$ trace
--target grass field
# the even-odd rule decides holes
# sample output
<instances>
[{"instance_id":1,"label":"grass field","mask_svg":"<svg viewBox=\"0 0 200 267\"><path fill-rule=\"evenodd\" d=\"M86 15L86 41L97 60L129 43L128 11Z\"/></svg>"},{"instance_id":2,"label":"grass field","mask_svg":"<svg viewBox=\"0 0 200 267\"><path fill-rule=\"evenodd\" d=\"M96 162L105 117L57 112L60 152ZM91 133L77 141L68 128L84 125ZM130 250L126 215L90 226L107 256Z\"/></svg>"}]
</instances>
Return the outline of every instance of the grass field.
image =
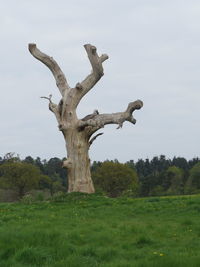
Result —
<instances>
[{"instance_id":1,"label":"grass field","mask_svg":"<svg viewBox=\"0 0 200 267\"><path fill-rule=\"evenodd\" d=\"M138 199L111 199L100 196L89 196L77 194L73 194L66 197L57 198L61 202L44 202L28 204L16 203L0 203L0 266L5 267L11 266L16 267L40 266L75 267L93 267L97 266L114 267L157 267L187 267L200 266L200 196L169 197Z\"/></svg>"}]
</instances>

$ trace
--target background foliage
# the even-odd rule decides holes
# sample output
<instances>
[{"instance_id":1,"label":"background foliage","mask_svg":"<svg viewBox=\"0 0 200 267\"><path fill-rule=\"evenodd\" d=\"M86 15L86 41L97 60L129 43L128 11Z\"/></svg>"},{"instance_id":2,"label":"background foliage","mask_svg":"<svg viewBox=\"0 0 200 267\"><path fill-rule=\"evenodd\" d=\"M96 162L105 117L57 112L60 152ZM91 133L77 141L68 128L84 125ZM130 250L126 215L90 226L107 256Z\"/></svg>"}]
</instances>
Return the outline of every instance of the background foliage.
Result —
<instances>
[{"instance_id":1,"label":"background foliage","mask_svg":"<svg viewBox=\"0 0 200 267\"><path fill-rule=\"evenodd\" d=\"M168 159L163 155L150 159L140 159L135 162L131 160L123 164L118 162L118 160L101 162L94 161L91 166L92 175L97 192L101 191L106 195L110 197L118 197L123 195L135 197L137 196L141 197L154 196L170 195L193 194L200 193L200 162L199 158L195 158L188 160L182 157L175 157L172 159ZM62 168L62 163L64 159L54 158L47 160L42 160L38 157L35 159L29 156L22 160L13 153L8 153L0 159L0 188L7 188L10 195L11 190L20 197L24 194L33 189L47 192L52 196L58 192L66 192L68 187L67 180L67 170ZM27 182L23 190L19 187L19 181ZM6 194L0 191L0 196L0 200L6 197L1 197ZM21 189L22 193L19 192Z\"/></svg>"}]
</instances>

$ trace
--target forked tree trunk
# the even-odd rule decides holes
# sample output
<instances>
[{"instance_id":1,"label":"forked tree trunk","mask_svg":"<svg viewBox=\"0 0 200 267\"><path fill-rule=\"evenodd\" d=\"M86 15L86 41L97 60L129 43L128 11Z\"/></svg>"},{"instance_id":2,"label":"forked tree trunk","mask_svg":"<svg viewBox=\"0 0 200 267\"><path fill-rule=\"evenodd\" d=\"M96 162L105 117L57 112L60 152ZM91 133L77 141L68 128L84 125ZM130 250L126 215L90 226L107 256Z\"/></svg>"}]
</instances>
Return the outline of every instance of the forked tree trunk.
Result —
<instances>
[{"instance_id":1,"label":"forked tree trunk","mask_svg":"<svg viewBox=\"0 0 200 267\"><path fill-rule=\"evenodd\" d=\"M96 110L91 114L81 119L77 119L76 111L78 104L85 94L87 94L100 79L104 75L102 63L109 57L104 54L99 57L95 47L89 44L84 46L88 55L88 57L92 67L92 71L81 83L77 83L76 86L71 88L68 84L64 74L55 60L42 52L37 48L35 44L29 44L29 50L32 55L46 65L52 72L56 81L56 84L60 91L62 98L58 105L54 104L51 99L52 95L48 97L41 97L49 100L49 109L55 114L58 124L59 129L63 134L66 142L67 158L63 163L63 167L67 168L68 172L68 192L79 192L94 193L94 188L90 171L90 161L88 153L90 146L97 137L103 133L99 133L94 136L95 132L102 128L107 124L116 124L118 125L117 129L122 128L124 122L128 121L134 124L137 123L132 114L134 110L139 109L143 106L143 102L139 100L129 103L127 109L123 112L108 114L101 114Z\"/></svg>"}]
</instances>

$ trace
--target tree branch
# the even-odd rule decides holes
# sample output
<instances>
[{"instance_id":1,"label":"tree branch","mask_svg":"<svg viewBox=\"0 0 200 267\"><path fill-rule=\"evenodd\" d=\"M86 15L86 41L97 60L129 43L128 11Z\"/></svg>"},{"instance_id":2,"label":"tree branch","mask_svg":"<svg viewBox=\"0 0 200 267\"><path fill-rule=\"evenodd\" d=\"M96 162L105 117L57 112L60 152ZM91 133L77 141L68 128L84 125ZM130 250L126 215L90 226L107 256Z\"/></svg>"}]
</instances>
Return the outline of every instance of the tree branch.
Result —
<instances>
[{"instance_id":1,"label":"tree branch","mask_svg":"<svg viewBox=\"0 0 200 267\"><path fill-rule=\"evenodd\" d=\"M143 104L143 102L139 100L135 101L130 103L129 104L125 112L121 112L109 114L102 114L96 115L91 118L89 116L88 120L79 120L78 124L78 128L81 130L82 130L86 129L84 128L90 126L91 128L90 132L94 133L96 131L105 126L103 125L110 124L118 124L118 125L117 129L122 128L124 122L127 121L128 121L134 124L136 123L136 121L132 114L134 110L136 110L142 108Z\"/></svg>"},{"instance_id":2,"label":"tree branch","mask_svg":"<svg viewBox=\"0 0 200 267\"><path fill-rule=\"evenodd\" d=\"M49 110L53 112L54 113L59 125L58 127L60 128L61 126L61 118L58 105L56 105L56 104L52 102L51 97L52 99L52 95L49 95L49 97L42 96L41 98L46 99L49 101Z\"/></svg>"},{"instance_id":3,"label":"tree branch","mask_svg":"<svg viewBox=\"0 0 200 267\"><path fill-rule=\"evenodd\" d=\"M76 107L80 101L85 94L97 83L104 74L103 72L103 68L102 63L106 60L108 59L108 55L104 54L99 57L97 53L97 51L96 47L90 44L85 44L84 47L86 51L90 62L92 67L92 71L81 83L77 83L76 87L75 87L77 90L76 104L75 102Z\"/></svg>"},{"instance_id":4,"label":"tree branch","mask_svg":"<svg viewBox=\"0 0 200 267\"><path fill-rule=\"evenodd\" d=\"M31 54L37 59L47 66L50 70L54 76L55 80L56 80L56 84L62 96L64 97L65 93L70 90L70 88L68 84L64 74L55 60L51 57L45 54L39 50L36 46L36 44L30 43L28 47Z\"/></svg>"},{"instance_id":5,"label":"tree branch","mask_svg":"<svg viewBox=\"0 0 200 267\"><path fill-rule=\"evenodd\" d=\"M93 137L89 140L89 146L91 146L95 139L99 136L103 135L103 131L102 133L99 133Z\"/></svg>"}]
</instances>

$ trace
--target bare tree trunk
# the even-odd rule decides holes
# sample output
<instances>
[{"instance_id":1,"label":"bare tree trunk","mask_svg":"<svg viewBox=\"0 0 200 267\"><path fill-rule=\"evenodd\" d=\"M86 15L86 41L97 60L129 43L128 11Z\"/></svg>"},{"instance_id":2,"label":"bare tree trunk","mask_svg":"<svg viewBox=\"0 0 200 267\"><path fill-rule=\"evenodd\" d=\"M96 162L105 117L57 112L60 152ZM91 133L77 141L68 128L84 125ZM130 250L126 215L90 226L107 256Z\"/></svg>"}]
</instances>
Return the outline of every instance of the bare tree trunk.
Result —
<instances>
[{"instance_id":1,"label":"bare tree trunk","mask_svg":"<svg viewBox=\"0 0 200 267\"><path fill-rule=\"evenodd\" d=\"M84 45L87 54L92 67L92 71L81 83L77 83L75 87L71 88L68 84L64 74L55 60L51 57L45 54L38 49L35 44L29 44L29 50L32 55L48 67L54 76L58 88L62 96L61 102L57 105L52 102L52 94L48 97L41 97L49 100L49 108L54 114L57 120L59 129L63 134L66 142L67 156L67 160L63 162L63 167L66 167L68 171L68 192L79 192L94 193L94 188L90 171L90 160L88 155L89 147L98 136L103 134L99 133L94 136L93 134L107 124L116 124L118 125L117 129L122 128L124 122L128 121L134 124L137 123L132 114L135 110L140 109L143 105L142 101L138 100L134 102L129 103L127 109L123 112L108 114L101 114L96 110L91 114L81 119L78 119L76 113L77 106L85 94L87 94L100 79L104 75L102 63L109 57L105 54L98 56L96 49L96 47L89 44Z\"/></svg>"},{"instance_id":2,"label":"bare tree trunk","mask_svg":"<svg viewBox=\"0 0 200 267\"><path fill-rule=\"evenodd\" d=\"M67 152L68 156L66 161L64 161L63 166L67 168L68 172L68 192L77 192L94 193L94 188L93 183L91 178L90 167L90 160L88 154L89 147L88 138L84 131L80 132L78 130L74 129L75 130L69 130L66 134L66 144Z\"/></svg>"}]
</instances>

